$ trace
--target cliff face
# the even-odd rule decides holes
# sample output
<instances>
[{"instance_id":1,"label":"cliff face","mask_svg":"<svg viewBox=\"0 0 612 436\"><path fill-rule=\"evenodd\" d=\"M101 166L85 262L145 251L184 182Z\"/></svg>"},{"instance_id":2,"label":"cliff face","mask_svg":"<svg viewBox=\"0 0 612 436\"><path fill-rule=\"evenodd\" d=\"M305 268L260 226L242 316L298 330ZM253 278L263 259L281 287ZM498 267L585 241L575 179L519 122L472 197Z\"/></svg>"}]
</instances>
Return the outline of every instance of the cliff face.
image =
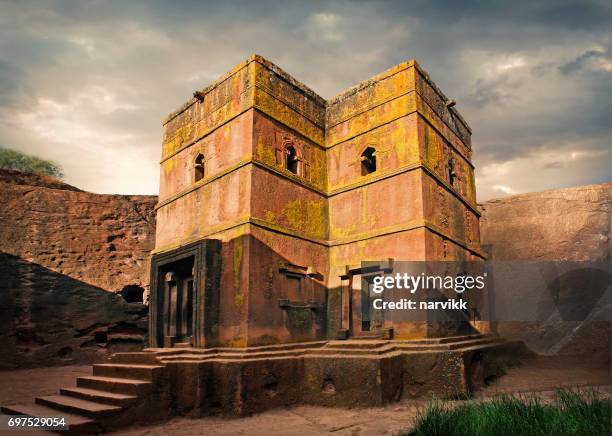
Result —
<instances>
[{"instance_id":1,"label":"cliff face","mask_svg":"<svg viewBox=\"0 0 612 436\"><path fill-rule=\"evenodd\" d=\"M509 261L517 260L528 261L596 261L609 260L611 255L610 231L611 227L610 210L612 199L612 183L592 185L519 195L500 200L492 200L479 205L482 213L481 223L481 243L490 256L490 260Z\"/></svg>"},{"instance_id":2,"label":"cliff face","mask_svg":"<svg viewBox=\"0 0 612 436\"><path fill-rule=\"evenodd\" d=\"M125 285L136 285L144 287L148 285L148 255L154 246L155 227L154 208L157 201L157 196L141 196L103 195L85 192L51 178L24 174L14 171L0 169L0 251L40 265L59 273L109 291L120 291Z\"/></svg>"},{"instance_id":3,"label":"cliff face","mask_svg":"<svg viewBox=\"0 0 612 436\"><path fill-rule=\"evenodd\" d=\"M157 196L100 195L85 192L54 179L0 169L0 319L0 368L42 366L99 360L116 351L142 349L147 333L147 306L138 302L129 302L114 292L148 288L149 254L153 247L155 230L154 209Z\"/></svg>"},{"instance_id":4,"label":"cliff face","mask_svg":"<svg viewBox=\"0 0 612 436\"><path fill-rule=\"evenodd\" d=\"M520 195L500 200L494 200L481 204L481 243L491 261L560 262L590 262L609 263L611 256L610 232L611 228L610 207L612 200L612 183L600 184ZM604 289L607 282L607 290L598 301L589 301L589 292L598 291L591 288L592 283L576 287L566 297L571 306L584 314L580 319L564 320L558 311L553 312L548 319L538 322L504 321L497 324L499 334L508 338L523 340L535 351L547 354L585 354L595 358L610 359L611 351L610 346L612 336L610 318L612 311L609 273L600 269L595 270L603 280ZM593 273L585 281L591 282L595 281ZM517 296L522 291L517 289Z\"/></svg>"}]
</instances>

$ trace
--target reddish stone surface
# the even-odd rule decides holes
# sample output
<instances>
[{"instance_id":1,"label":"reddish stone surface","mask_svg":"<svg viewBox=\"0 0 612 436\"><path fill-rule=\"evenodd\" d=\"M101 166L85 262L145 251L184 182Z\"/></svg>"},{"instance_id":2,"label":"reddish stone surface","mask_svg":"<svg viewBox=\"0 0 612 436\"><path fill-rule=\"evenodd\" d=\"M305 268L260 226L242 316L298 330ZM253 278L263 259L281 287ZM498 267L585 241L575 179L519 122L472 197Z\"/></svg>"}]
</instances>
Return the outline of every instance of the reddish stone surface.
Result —
<instances>
[{"instance_id":1,"label":"reddish stone surface","mask_svg":"<svg viewBox=\"0 0 612 436\"><path fill-rule=\"evenodd\" d=\"M518 195L504 199L487 201L479 206L482 212L481 229L483 247L490 255L492 261L538 261L609 262L611 254L610 229L610 205L612 201L612 183L607 183ZM611 357L612 329L609 316L611 310L610 301L603 300L594 306L593 311L582 321L569 321L551 320L544 322L502 322L498 324L498 332L505 337L524 341L534 350L543 353L555 353L575 355L589 355L592 359L609 361Z\"/></svg>"},{"instance_id":2,"label":"reddish stone surface","mask_svg":"<svg viewBox=\"0 0 612 436\"><path fill-rule=\"evenodd\" d=\"M479 205L483 215L481 222L482 244L494 260L507 261L518 260L531 261L602 261L611 259L610 229L611 225L612 182L603 184L583 186L517 195L508 198L488 201Z\"/></svg>"},{"instance_id":3,"label":"reddish stone surface","mask_svg":"<svg viewBox=\"0 0 612 436\"><path fill-rule=\"evenodd\" d=\"M155 229L154 206L157 201L157 196L142 196L104 195L85 192L51 178L24 174L8 170L0 170L0 201L3 206L0 210L0 251L40 265L53 271L112 292L120 291L126 285L148 286L148 263L149 253L152 249Z\"/></svg>"},{"instance_id":4,"label":"reddish stone surface","mask_svg":"<svg viewBox=\"0 0 612 436\"><path fill-rule=\"evenodd\" d=\"M146 305L136 302L128 304L121 296L114 294L127 286L148 287L149 252L152 248L155 225L153 209L157 196L139 196L100 195L85 192L52 178L0 169L0 200L4 206L0 209L0 346L4 352L0 355L0 368L43 366L100 360L117 351L142 349L148 326Z\"/></svg>"}]
</instances>

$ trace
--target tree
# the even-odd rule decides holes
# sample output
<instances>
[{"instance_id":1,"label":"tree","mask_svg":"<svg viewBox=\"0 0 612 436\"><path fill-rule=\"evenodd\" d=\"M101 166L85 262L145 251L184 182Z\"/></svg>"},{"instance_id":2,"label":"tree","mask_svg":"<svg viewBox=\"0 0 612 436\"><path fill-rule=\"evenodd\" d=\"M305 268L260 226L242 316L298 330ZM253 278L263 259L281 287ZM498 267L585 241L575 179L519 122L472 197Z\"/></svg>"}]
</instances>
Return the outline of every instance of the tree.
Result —
<instances>
[{"instance_id":1,"label":"tree","mask_svg":"<svg viewBox=\"0 0 612 436\"><path fill-rule=\"evenodd\" d=\"M27 173L33 173L51 176L59 179L63 179L64 175L61 167L57 164L53 162L33 156L22 153L18 151L7 148L0 148L0 168L15 170Z\"/></svg>"}]
</instances>

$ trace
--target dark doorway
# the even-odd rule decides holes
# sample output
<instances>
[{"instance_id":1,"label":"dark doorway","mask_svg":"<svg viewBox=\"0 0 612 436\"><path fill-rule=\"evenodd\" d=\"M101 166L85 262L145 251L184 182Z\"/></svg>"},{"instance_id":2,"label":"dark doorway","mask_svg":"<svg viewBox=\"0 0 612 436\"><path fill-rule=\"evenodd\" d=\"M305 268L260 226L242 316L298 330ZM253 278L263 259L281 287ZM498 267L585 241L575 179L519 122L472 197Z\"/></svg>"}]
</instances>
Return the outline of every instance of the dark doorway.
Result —
<instances>
[{"instance_id":1,"label":"dark doorway","mask_svg":"<svg viewBox=\"0 0 612 436\"><path fill-rule=\"evenodd\" d=\"M350 316L351 320L350 334L354 337L367 336L378 336L382 334L383 324L384 320L383 315L383 311L374 309L373 304L373 300L381 297L372 291L374 277L380 273L376 273L356 274L351 276L350 280L350 284L352 292L351 312Z\"/></svg>"},{"instance_id":2,"label":"dark doorway","mask_svg":"<svg viewBox=\"0 0 612 436\"><path fill-rule=\"evenodd\" d=\"M193 330L193 320L194 284L194 256L190 256L164 265L160 269L161 280L159 284L161 293L163 297L163 326L164 346L192 346Z\"/></svg>"},{"instance_id":3,"label":"dark doorway","mask_svg":"<svg viewBox=\"0 0 612 436\"><path fill-rule=\"evenodd\" d=\"M152 347L190 346L200 348L212 347L216 344L219 309L221 262L221 241L209 239L192 243L166 252L153 254L151 262L151 293L149 309L150 343Z\"/></svg>"}]
</instances>

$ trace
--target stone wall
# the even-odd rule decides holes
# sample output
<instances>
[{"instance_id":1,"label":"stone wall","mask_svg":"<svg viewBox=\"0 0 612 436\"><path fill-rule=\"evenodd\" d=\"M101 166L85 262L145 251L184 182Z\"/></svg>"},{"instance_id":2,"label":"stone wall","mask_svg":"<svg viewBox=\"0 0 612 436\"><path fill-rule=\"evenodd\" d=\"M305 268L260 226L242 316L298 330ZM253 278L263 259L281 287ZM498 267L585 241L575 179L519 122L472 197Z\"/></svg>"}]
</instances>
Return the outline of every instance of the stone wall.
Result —
<instances>
[{"instance_id":1,"label":"stone wall","mask_svg":"<svg viewBox=\"0 0 612 436\"><path fill-rule=\"evenodd\" d=\"M492 200L479 205L482 213L481 226L481 242L491 261L572 261L609 262L611 257L610 231L611 227L610 208L612 197L612 183L524 194L498 200ZM504 337L523 340L536 351L543 353L585 354L610 359L611 332L609 318L604 312L610 313L609 301L605 300L598 303L590 314L582 321L565 322L554 319L536 323L518 322L503 322L498 324L498 332Z\"/></svg>"},{"instance_id":2,"label":"stone wall","mask_svg":"<svg viewBox=\"0 0 612 436\"><path fill-rule=\"evenodd\" d=\"M135 291L136 297L149 286L149 253L153 249L155 229L154 208L157 196L137 196L105 195L88 193L49 177L30 175L8 170L0 170L0 306L0 345L3 351L0 361L0 368L61 364L99 359L116 350L141 348L147 332L147 306L137 302L127 303L117 292Z\"/></svg>"},{"instance_id":3,"label":"stone wall","mask_svg":"<svg viewBox=\"0 0 612 436\"><path fill-rule=\"evenodd\" d=\"M148 286L148 270L149 254L154 245L155 225L154 207L157 201L157 196L119 195L104 195L85 192L51 178L25 174L0 169L0 251L40 265L59 273L112 292L117 292L127 285Z\"/></svg>"},{"instance_id":4,"label":"stone wall","mask_svg":"<svg viewBox=\"0 0 612 436\"><path fill-rule=\"evenodd\" d=\"M593 185L518 195L503 199L492 200L479 205L482 215L481 222L481 245L487 250L490 259L504 261L524 260L535 261L592 261L609 260L611 256L610 229L610 204L612 200L612 183Z\"/></svg>"}]
</instances>

